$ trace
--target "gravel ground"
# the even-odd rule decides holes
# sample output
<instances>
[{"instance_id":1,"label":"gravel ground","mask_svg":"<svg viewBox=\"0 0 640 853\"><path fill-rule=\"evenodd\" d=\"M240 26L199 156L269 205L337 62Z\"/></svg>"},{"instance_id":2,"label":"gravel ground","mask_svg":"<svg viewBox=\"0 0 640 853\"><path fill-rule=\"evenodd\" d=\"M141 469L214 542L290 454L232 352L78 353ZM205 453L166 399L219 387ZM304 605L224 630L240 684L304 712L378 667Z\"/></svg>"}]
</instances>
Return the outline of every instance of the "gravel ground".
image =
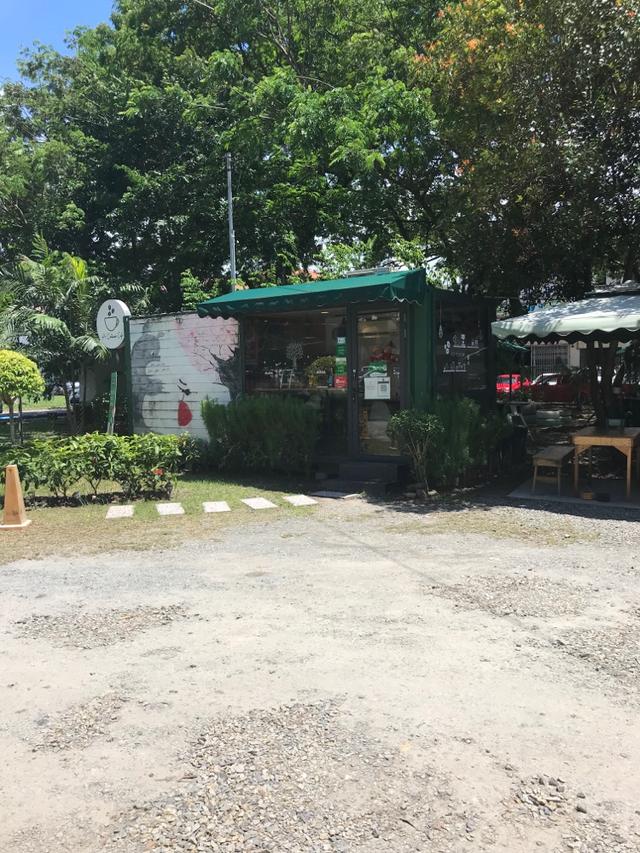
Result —
<instances>
[{"instance_id":1,"label":"gravel ground","mask_svg":"<svg viewBox=\"0 0 640 853\"><path fill-rule=\"evenodd\" d=\"M92 699L86 703L70 708L64 712L51 718L45 716L35 722L43 727L42 740L35 745L34 749L50 750L81 749L86 748L95 738L107 735L110 724L119 719L119 713L126 699L118 694L107 694Z\"/></svg>"},{"instance_id":2,"label":"gravel ground","mask_svg":"<svg viewBox=\"0 0 640 853\"><path fill-rule=\"evenodd\" d=\"M587 816L588 808L586 795L581 791L568 790L565 779L546 776L541 774L518 786L511 801L506 804L508 810L516 809L517 819L533 823L552 824L560 830L563 849L587 853L632 853L638 849L637 844L626 839L620 831L609 824L601 817L594 820Z\"/></svg>"},{"instance_id":3,"label":"gravel ground","mask_svg":"<svg viewBox=\"0 0 640 853\"><path fill-rule=\"evenodd\" d=\"M588 507L582 515L490 502L387 506L360 501L324 502L304 517L260 518L245 527L164 552L106 553L90 558L22 561L0 567L0 669L4 688L0 716L0 795L3 805L0 838L1 853L132 853L158 851L385 853L483 851L499 853L629 853L640 850L640 723L640 528L634 516Z\"/></svg>"},{"instance_id":4,"label":"gravel ground","mask_svg":"<svg viewBox=\"0 0 640 853\"><path fill-rule=\"evenodd\" d=\"M640 621L637 616L627 624L612 625L603 630L582 629L563 632L555 643L561 650L583 661L595 670L627 687L630 693L635 692L640 699Z\"/></svg>"},{"instance_id":5,"label":"gravel ground","mask_svg":"<svg viewBox=\"0 0 640 853\"><path fill-rule=\"evenodd\" d=\"M101 611L75 612L57 616L48 614L33 615L16 623L19 635L23 637L47 639L56 645L73 646L80 648L90 648L108 646L125 639L136 633L157 626L166 625L178 618L184 618L185 614L184 608L177 606L169 607L141 607L125 610L117 609Z\"/></svg>"},{"instance_id":6,"label":"gravel ground","mask_svg":"<svg viewBox=\"0 0 640 853\"><path fill-rule=\"evenodd\" d=\"M348 850L352 849L419 850L430 842L449 849L448 838L470 828L463 814L454 821L442 821L442 802L448 803L447 793L438 787L429 768L417 772L401 753L388 751L384 743L351 729L341 721L336 707L298 704L216 720L200 735L187 759L189 767L179 792L126 814L114 832L113 848L122 851L155 849L166 851L200 850Z\"/></svg>"},{"instance_id":7,"label":"gravel ground","mask_svg":"<svg viewBox=\"0 0 640 853\"><path fill-rule=\"evenodd\" d=\"M428 590L430 594L440 595L464 607L479 608L497 616L530 616L544 618L566 615L574 615L580 613L587 604L587 591L574 585L529 575L500 576L472 576L466 577L463 583L439 586L434 584Z\"/></svg>"}]
</instances>

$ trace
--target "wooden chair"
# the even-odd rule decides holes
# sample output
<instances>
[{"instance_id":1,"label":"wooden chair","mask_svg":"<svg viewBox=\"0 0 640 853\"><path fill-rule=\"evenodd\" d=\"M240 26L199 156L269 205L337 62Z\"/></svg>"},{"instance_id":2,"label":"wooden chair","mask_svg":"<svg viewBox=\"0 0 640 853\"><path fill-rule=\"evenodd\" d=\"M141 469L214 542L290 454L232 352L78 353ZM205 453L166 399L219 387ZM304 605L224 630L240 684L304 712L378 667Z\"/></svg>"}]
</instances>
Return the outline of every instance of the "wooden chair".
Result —
<instances>
[{"instance_id":1,"label":"wooden chair","mask_svg":"<svg viewBox=\"0 0 640 853\"><path fill-rule=\"evenodd\" d=\"M556 445L544 448L534 454L533 459L534 471L532 489L532 493L535 493L538 476L538 468L552 468L556 470L557 474L557 484L558 494L561 494L561 476L563 463L572 458L574 453L574 447L567 445Z\"/></svg>"}]
</instances>

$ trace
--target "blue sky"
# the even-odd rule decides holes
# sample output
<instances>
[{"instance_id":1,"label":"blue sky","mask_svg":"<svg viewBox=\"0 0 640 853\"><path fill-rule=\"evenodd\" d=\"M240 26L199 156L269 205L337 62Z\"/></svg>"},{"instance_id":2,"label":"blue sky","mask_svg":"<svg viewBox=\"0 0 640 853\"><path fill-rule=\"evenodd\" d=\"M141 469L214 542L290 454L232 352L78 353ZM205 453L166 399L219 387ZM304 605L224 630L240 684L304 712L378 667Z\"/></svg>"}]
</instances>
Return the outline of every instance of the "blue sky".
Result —
<instances>
[{"instance_id":1,"label":"blue sky","mask_svg":"<svg viewBox=\"0 0 640 853\"><path fill-rule=\"evenodd\" d=\"M108 20L112 5L112 0L0 0L0 81L5 77L13 78L17 77L16 62L21 49L37 41L52 45L59 49L63 49L65 32L79 25L95 25L100 22Z\"/></svg>"}]
</instances>

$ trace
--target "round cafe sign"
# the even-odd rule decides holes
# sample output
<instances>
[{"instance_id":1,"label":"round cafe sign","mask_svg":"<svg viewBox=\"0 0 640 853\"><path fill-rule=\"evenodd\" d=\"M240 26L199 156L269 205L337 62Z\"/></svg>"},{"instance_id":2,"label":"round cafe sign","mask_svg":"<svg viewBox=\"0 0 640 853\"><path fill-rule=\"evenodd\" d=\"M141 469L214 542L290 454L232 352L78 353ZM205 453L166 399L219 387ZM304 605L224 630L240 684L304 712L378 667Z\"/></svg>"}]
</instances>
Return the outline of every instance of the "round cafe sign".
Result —
<instances>
[{"instance_id":1,"label":"round cafe sign","mask_svg":"<svg viewBox=\"0 0 640 853\"><path fill-rule=\"evenodd\" d=\"M127 305L120 300L113 299L104 302L99 308L97 316L96 325L98 336L102 344L110 349L119 349L124 345L125 335L124 318L129 317L131 313Z\"/></svg>"}]
</instances>

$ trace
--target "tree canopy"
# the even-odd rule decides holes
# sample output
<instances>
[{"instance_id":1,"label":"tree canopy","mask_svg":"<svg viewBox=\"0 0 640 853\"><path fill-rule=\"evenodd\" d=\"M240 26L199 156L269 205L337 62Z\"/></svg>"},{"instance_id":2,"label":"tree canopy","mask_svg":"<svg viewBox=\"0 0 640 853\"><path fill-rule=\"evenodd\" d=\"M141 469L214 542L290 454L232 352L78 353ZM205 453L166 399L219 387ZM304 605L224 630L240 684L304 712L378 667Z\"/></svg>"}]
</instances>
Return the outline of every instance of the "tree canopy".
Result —
<instances>
[{"instance_id":1,"label":"tree canopy","mask_svg":"<svg viewBox=\"0 0 640 853\"><path fill-rule=\"evenodd\" d=\"M636 0L468 0L464 2L349 0L117 0L110 24L74 32L69 56L37 46L21 61L23 80L6 84L0 98L0 261L10 265L29 252L38 233L55 249L87 259L92 273L115 282L140 283L156 309L178 309L184 293L215 292L229 279L224 153L232 153L239 277L250 286L304 278L311 264L333 270L351 254L373 264L392 255L415 259L439 258L470 290L514 297L551 291L571 296L583 293L605 270L628 278L638 274L640 103L640 35Z\"/></svg>"},{"instance_id":2,"label":"tree canopy","mask_svg":"<svg viewBox=\"0 0 640 853\"><path fill-rule=\"evenodd\" d=\"M0 400L8 407L10 415L10 434L13 442L15 438L15 428L13 416L15 401L22 398L37 398L44 392L44 383L37 364L19 352L3 349L0 353Z\"/></svg>"},{"instance_id":3,"label":"tree canopy","mask_svg":"<svg viewBox=\"0 0 640 853\"><path fill-rule=\"evenodd\" d=\"M551 290L558 295L576 298L591 289L594 279L608 274L640 279L640 24L636 3L628 0L506 0L467 0L445 6L439 14L439 33L418 58L423 78L432 85L443 147L450 159L442 237L447 257L480 291L509 294L530 293L532 299Z\"/></svg>"}]
</instances>

